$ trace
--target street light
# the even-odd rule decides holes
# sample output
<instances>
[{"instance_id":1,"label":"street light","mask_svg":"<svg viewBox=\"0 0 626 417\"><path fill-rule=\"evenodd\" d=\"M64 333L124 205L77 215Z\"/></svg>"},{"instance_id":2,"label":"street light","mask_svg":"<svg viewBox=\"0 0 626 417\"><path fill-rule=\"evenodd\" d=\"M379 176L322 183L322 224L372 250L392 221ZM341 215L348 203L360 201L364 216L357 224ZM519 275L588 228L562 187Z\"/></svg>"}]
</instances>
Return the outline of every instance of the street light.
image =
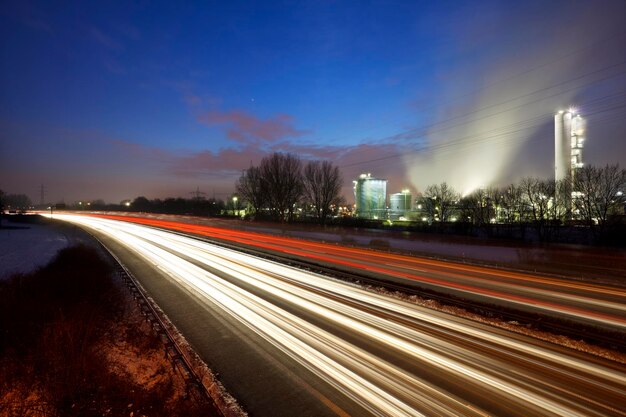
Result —
<instances>
[{"instance_id":1,"label":"street light","mask_svg":"<svg viewBox=\"0 0 626 417\"><path fill-rule=\"evenodd\" d=\"M237 207L238 198L237 196L233 196L232 201L233 201L233 205L234 211L233 209L233 214L236 215Z\"/></svg>"}]
</instances>

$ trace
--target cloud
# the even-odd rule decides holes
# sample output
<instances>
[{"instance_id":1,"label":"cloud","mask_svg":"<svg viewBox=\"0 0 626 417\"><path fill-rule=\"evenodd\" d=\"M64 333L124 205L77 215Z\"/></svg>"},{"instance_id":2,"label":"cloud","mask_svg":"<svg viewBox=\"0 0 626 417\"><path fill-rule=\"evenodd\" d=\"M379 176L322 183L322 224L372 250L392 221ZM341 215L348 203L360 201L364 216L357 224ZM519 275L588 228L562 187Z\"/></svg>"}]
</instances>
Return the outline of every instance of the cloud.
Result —
<instances>
[{"instance_id":1,"label":"cloud","mask_svg":"<svg viewBox=\"0 0 626 417\"><path fill-rule=\"evenodd\" d=\"M422 152L408 154L403 158L409 176L415 186L424 189L427 185L446 181L460 192L467 193L480 186L505 185L527 175L553 178L553 114L560 108L572 105L580 106L583 117L588 117L589 138L583 156L586 163L591 161L593 146L606 147L617 142L593 126L598 117L608 117L606 99L608 94L623 90L624 75L615 68L619 55L623 56L623 24L617 16L622 16L626 7L623 2L615 2L606 10L590 3L567 9L549 7L542 13L534 13L543 9L543 3L518 3L520 10L517 14L503 15L497 10L490 14L477 13L483 17L478 21L458 14L448 22L455 27L451 32L463 61L458 59L452 69L444 65L437 70L447 77L441 88L438 101L430 124L398 134L395 139L422 147ZM604 162L615 162L617 153L604 152ZM525 31L530 16L533 20L533 31ZM473 80L470 89L467 80ZM621 78L608 78L615 75Z\"/></svg>"},{"instance_id":2,"label":"cloud","mask_svg":"<svg viewBox=\"0 0 626 417\"><path fill-rule=\"evenodd\" d=\"M371 172L374 176L388 179L390 193L410 186L405 174L404 168L399 161L404 149L399 145L365 143L354 146L319 146L312 144L293 145L286 143L278 143L265 150L258 144L251 144L238 148L229 148L212 151L207 150L196 152L174 151L123 141L115 141L114 144L135 160L139 166L144 161L158 164L161 174L168 178L178 178L183 182L197 181L201 183L207 182L221 190L233 190L234 184L244 170L252 165L257 167L263 157L273 152L288 152L299 156L305 164L307 160L329 160L341 169L344 180L342 193L350 202L352 194L352 180L357 178L362 172Z\"/></svg>"},{"instance_id":3,"label":"cloud","mask_svg":"<svg viewBox=\"0 0 626 417\"><path fill-rule=\"evenodd\" d=\"M256 116L241 110L226 111L212 110L199 115L197 119L199 122L211 127L216 126L225 126L227 137L241 143L248 144L252 143L275 142L282 139L300 137L310 132L306 130L299 130L293 126L293 117L286 114L278 114L266 119L261 119Z\"/></svg>"}]
</instances>

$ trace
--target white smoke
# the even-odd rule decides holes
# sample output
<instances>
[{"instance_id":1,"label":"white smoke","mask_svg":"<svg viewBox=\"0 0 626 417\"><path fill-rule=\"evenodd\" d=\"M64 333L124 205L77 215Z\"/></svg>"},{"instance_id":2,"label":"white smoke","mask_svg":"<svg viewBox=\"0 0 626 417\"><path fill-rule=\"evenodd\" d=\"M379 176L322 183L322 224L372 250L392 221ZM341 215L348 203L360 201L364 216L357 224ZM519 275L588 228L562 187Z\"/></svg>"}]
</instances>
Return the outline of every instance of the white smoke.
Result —
<instances>
[{"instance_id":1,"label":"white smoke","mask_svg":"<svg viewBox=\"0 0 626 417\"><path fill-rule=\"evenodd\" d=\"M617 49L625 38L611 37L618 22L607 9L602 16L593 15L590 5L544 16L541 26L527 28L531 33L522 30L533 20L523 14L512 20L498 15L498 22L489 26L499 42L511 48L491 52L492 59L486 58L482 51L492 46L483 33L476 37L474 31L481 30L469 24L460 27L458 36L465 48L474 48L475 52L450 75L439 101L449 103L439 108L433 124L428 128L422 150L404 157L408 175L415 188L423 191L428 185L445 181L464 195L481 186L503 185L527 175L546 177L552 176L554 159L553 114L559 109L573 104L582 97L582 93L601 85L602 78L622 70L619 66L603 70L618 61L610 51ZM481 38L482 43L469 45L467 38ZM623 5L617 4L613 8L624 9Z\"/></svg>"}]
</instances>

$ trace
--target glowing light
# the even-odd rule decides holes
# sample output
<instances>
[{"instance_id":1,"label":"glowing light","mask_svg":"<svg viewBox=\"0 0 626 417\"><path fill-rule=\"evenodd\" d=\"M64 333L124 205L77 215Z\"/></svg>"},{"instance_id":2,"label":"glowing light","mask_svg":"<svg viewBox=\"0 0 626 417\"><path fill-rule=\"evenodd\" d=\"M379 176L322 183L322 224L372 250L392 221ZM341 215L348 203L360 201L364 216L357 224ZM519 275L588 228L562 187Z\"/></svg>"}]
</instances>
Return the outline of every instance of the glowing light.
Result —
<instances>
[{"instance_id":1,"label":"glowing light","mask_svg":"<svg viewBox=\"0 0 626 417\"><path fill-rule=\"evenodd\" d=\"M354 338L379 347L377 351L400 355L418 369L427 367L444 379L483 389L483 401L500 401L505 397L511 408L524 409L530 405L541 415L577 415L590 404L600 414L611 414L613 401L599 402L592 396L601 389L616 397L623 395L626 377L623 370L517 337L390 297L367 291L353 285L180 235L141 225L111 220L102 216L61 216L62 219L97 230L124 245L150 263L158 264L160 269L201 304L217 306L239 324L253 332L293 361L376 415L421 416L424 409L437 415L477 415L474 405L449 393L424 377L398 366L326 329L347 328ZM334 250L365 258L374 272L383 265L390 267L404 259L402 255L381 253L333 246ZM446 264L460 274L466 271L476 283L487 269L475 266ZM181 223L170 223L186 228L186 232L211 231L217 234L221 229ZM256 234L222 229L221 233L252 242ZM571 391L559 384L559 395L554 395L555 383L565 377L578 388ZM263 235L263 245L290 242L282 237ZM513 281L524 274L497 271ZM169 222L153 219L134 219L161 226ZM428 259L418 266L427 270L438 263ZM321 244L299 241L299 246L327 247ZM543 285L552 279L544 277L535 277ZM602 291L601 287L592 286L589 290ZM478 347L467 340L481 341ZM313 321L304 320L308 316L315 317ZM572 286L587 285L570 282ZM303 317L293 311L305 312Z\"/></svg>"}]
</instances>

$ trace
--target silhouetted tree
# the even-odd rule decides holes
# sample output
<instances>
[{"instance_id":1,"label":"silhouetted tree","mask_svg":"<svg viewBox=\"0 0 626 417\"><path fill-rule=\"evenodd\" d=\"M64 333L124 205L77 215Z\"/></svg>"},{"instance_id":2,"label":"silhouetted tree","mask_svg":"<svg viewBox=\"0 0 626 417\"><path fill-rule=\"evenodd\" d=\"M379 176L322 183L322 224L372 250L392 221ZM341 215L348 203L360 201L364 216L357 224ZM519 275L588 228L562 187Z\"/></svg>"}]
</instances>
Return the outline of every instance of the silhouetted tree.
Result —
<instances>
[{"instance_id":1,"label":"silhouetted tree","mask_svg":"<svg viewBox=\"0 0 626 417\"><path fill-rule=\"evenodd\" d=\"M573 181L573 189L580 193L573 200L574 206L583 220L593 229L597 224L600 234L603 234L609 215L616 211L626 203L624 192L626 192L626 169L620 169L618 164L598 168L591 165L587 165L577 171Z\"/></svg>"},{"instance_id":2,"label":"silhouetted tree","mask_svg":"<svg viewBox=\"0 0 626 417\"><path fill-rule=\"evenodd\" d=\"M261 168L252 166L246 170L236 183L236 191L249 206L254 214L259 213L267 199L266 196L265 184L262 178Z\"/></svg>"},{"instance_id":3,"label":"silhouetted tree","mask_svg":"<svg viewBox=\"0 0 626 417\"><path fill-rule=\"evenodd\" d=\"M320 224L325 224L328 217L332 212L332 206L337 206L341 203L341 198L340 194L343 181L339 168L335 166L329 161L310 161L305 167L303 177L303 188L306 201L313 206L316 217Z\"/></svg>"},{"instance_id":4,"label":"silhouetted tree","mask_svg":"<svg viewBox=\"0 0 626 417\"><path fill-rule=\"evenodd\" d=\"M560 219L568 208L562 206L561 199L556 198L558 193L566 192L567 187L565 182L556 183L552 180L543 180L531 177L526 177L521 180L520 185L522 196L526 209L526 217L531 222L537 233L540 240L549 240L559 228Z\"/></svg>"},{"instance_id":5,"label":"silhouetted tree","mask_svg":"<svg viewBox=\"0 0 626 417\"><path fill-rule=\"evenodd\" d=\"M32 204L31 200L27 195L23 194L6 194L3 199L4 201L5 207L11 210L24 211L30 208Z\"/></svg>"},{"instance_id":6,"label":"silhouetted tree","mask_svg":"<svg viewBox=\"0 0 626 417\"><path fill-rule=\"evenodd\" d=\"M501 203L502 205L504 215L502 220L506 223L512 223L519 222L522 217L523 208L522 199L522 192L521 187L515 184L511 184L502 191Z\"/></svg>"},{"instance_id":7,"label":"silhouetted tree","mask_svg":"<svg viewBox=\"0 0 626 417\"><path fill-rule=\"evenodd\" d=\"M554 196L554 181L542 180L538 178L530 177L524 177L520 183L520 188L522 193L522 197L528 208L528 212L531 221L537 224L542 224L548 219L549 213L548 207L550 198Z\"/></svg>"},{"instance_id":8,"label":"silhouetted tree","mask_svg":"<svg viewBox=\"0 0 626 417\"><path fill-rule=\"evenodd\" d=\"M288 220L292 220L295 206L302 196L303 190L302 182L301 163L300 159L294 154L274 153L267 157L263 158L259 167L263 183L263 186L266 191L267 203L275 219L281 221Z\"/></svg>"},{"instance_id":9,"label":"silhouetted tree","mask_svg":"<svg viewBox=\"0 0 626 417\"><path fill-rule=\"evenodd\" d=\"M140 197L135 198L131 204L130 207L133 211L145 211L147 212L152 211L153 204L145 197L144 196L140 196Z\"/></svg>"},{"instance_id":10,"label":"silhouetted tree","mask_svg":"<svg viewBox=\"0 0 626 417\"><path fill-rule=\"evenodd\" d=\"M465 218L470 217L473 223L477 226L481 226L489 222L493 213L493 209L490 198L485 188L479 188L461 199L461 203L463 210L463 215Z\"/></svg>"},{"instance_id":11,"label":"silhouetted tree","mask_svg":"<svg viewBox=\"0 0 626 417\"><path fill-rule=\"evenodd\" d=\"M445 182L440 183L442 184L429 185L424 192L424 196L431 201L429 208L431 218L434 219L438 215L440 221L443 222L447 221L453 206L460 198L459 192L457 192Z\"/></svg>"}]
</instances>

